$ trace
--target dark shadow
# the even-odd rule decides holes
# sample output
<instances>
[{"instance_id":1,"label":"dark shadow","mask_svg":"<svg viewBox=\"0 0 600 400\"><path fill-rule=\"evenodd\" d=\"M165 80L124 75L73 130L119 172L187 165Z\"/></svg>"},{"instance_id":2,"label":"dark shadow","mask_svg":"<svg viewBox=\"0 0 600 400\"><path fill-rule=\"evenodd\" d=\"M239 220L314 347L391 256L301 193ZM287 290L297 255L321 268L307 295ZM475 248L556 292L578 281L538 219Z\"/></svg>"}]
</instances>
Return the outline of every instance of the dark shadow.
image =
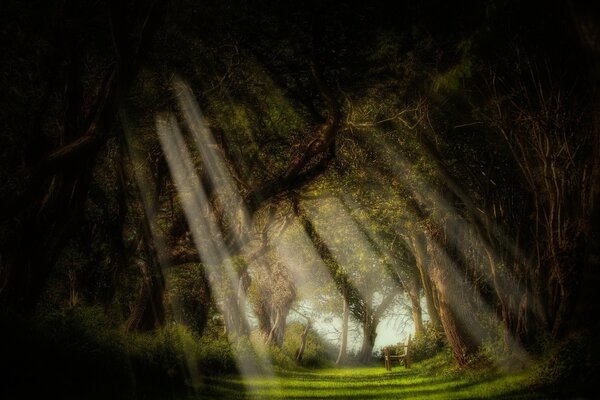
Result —
<instances>
[{"instance_id":1,"label":"dark shadow","mask_svg":"<svg viewBox=\"0 0 600 400\"><path fill-rule=\"evenodd\" d=\"M40 325L14 317L8 320L4 315L0 317L0 330L2 337L0 344L0 398L5 399L21 398L60 399L136 399L161 400L175 399L188 395L190 388L185 384L186 370L175 368L169 370L138 355L127 355L125 350L112 343L89 335L64 321L65 328L52 325Z\"/></svg>"}]
</instances>

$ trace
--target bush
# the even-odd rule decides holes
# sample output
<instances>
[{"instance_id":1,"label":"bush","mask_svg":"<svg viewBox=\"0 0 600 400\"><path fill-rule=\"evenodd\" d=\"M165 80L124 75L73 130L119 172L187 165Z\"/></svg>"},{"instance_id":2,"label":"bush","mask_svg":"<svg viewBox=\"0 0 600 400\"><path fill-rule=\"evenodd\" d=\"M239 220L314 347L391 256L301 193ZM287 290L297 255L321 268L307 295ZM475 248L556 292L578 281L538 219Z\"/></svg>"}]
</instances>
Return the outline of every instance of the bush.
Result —
<instances>
[{"instance_id":1,"label":"bush","mask_svg":"<svg viewBox=\"0 0 600 400\"><path fill-rule=\"evenodd\" d=\"M203 337L197 342L196 359L197 365L200 373L204 375L226 373L233 373L237 371L235 359L231 345L225 336L220 336L216 338Z\"/></svg>"},{"instance_id":2,"label":"bush","mask_svg":"<svg viewBox=\"0 0 600 400\"><path fill-rule=\"evenodd\" d=\"M0 347L0 367L8 385L3 385L0 390L9 392L2 398L16 398L39 397L37 390L43 390L43 397L70 399L80 398L95 399L109 398L120 399L130 398L135 393L131 378L133 375L127 352L127 347L122 334L108 323L101 310L96 308L76 308L46 313L31 320L14 316L2 315L0 328L5 335Z\"/></svg>"},{"instance_id":3,"label":"bush","mask_svg":"<svg viewBox=\"0 0 600 400\"><path fill-rule=\"evenodd\" d=\"M298 365L308 368L319 368L332 366L334 362L336 354L336 350L328 343L321 339L315 331L311 329L308 334L306 346L302 359ZM288 325L285 334L282 349L285 354L293 360L295 360L297 350L299 349L301 342L301 335L305 329L305 325L297 322Z\"/></svg>"},{"instance_id":4,"label":"bush","mask_svg":"<svg viewBox=\"0 0 600 400\"><path fill-rule=\"evenodd\" d=\"M600 348L596 339L588 335L575 334L554 345L548 342L543 356L533 368L530 384L535 387L545 388L551 393L567 396L584 395L592 395L598 388L590 386L595 385L600 365Z\"/></svg>"},{"instance_id":5,"label":"bush","mask_svg":"<svg viewBox=\"0 0 600 400\"><path fill-rule=\"evenodd\" d=\"M202 334L207 324L212 305L207 277L204 268L201 264L187 264L178 267L170 272L169 276L170 282L167 293L167 300L179 311L173 315L177 322L189 327L198 334Z\"/></svg>"},{"instance_id":6,"label":"bush","mask_svg":"<svg viewBox=\"0 0 600 400\"><path fill-rule=\"evenodd\" d=\"M434 357L444 346L445 341L443 332L437 331L431 324L427 323L425 326L425 331L423 335L412 339L411 348L411 353L412 361L416 362Z\"/></svg>"},{"instance_id":7,"label":"bush","mask_svg":"<svg viewBox=\"0 0 600 400\"><path fill-rule=\"evenodd\" d=\"M188 366L195 366L203 374L235 373L236 367L231 347L226 338L219 336L215 338L200 337L183 325L171 324L150 333L127 333L121 327L112 325L100 307L79 307L70 309L45 312L34 319L26 319L3 310L0 320L0 328L5 335L0 344L0 372L11 384L0 388L0 398L37 397L36 388L44 388L44 397L100 399L127 399L135 397L149 399L169 399L187 393L189 383ZM1 391L8 392L5 397Z\"/></svg>"},{"instance_id":8,"label":"bush","mask_svg":"<svg viewBox=\"0 0 600 400\"><path fill-rule=\"evenodd\" d=\"M276 346L270 346L269 352L274 367L279 370L286 371L290 371L297 370L299 366L294 357L296 355L290 353L290 349L286 349L280 348Z\"/></svg>"}]
</instances>

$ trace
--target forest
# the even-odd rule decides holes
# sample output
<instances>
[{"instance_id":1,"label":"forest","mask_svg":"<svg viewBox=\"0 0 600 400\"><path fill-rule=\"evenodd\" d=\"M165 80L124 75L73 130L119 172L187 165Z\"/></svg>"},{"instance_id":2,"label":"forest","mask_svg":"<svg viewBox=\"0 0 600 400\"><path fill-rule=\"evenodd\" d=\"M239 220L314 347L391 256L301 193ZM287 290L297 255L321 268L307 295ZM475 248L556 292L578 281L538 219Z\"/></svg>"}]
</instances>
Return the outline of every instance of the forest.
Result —
<instances>
[{"instance_id":1,"label":"forest","mask_svg":"<svg viewBox=\"0 0 600 400\"><path fill-rule=\"evenodd\" d=\"M98 0L3 0L0 5L1 81L0 198L0 398L121 399L187 399L596 398L600 350L600 3L581 0L338 1ZM409 364L384 368L384 351L400 352L410 348Z\"/></svg>"}]
</instances>

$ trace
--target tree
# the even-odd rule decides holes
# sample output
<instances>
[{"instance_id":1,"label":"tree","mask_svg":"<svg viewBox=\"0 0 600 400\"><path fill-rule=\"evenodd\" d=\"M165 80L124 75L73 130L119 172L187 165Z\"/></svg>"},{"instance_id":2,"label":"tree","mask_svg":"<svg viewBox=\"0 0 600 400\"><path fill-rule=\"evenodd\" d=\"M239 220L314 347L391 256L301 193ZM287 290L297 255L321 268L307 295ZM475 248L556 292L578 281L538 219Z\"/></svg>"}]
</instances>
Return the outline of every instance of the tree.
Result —
<instances>
[{"instance_id":1,"label":"tree","mask_svg":"<svg viewBox=\"0 0 600 400\"><path fill-rule=\"evenodd\" d=\"M0 268L0 301L32 311L37 303L55 261L80 222L97 154L105 143L118 112L120 103L134 82L143 59L151 45L153 36L161 19L163 2L159 1L135 15L115 2L106 11L94 6L81 18L80 9L70 4L63 9L49 4L43 15L51 15L51 19L31 23L39 23L51 50L35 58L29 66L23 66L24 70L46 71L35 80L42 83L36 87L36 115L28 121L17 121L28 139L12 150L22 155L26 161L15 177L24 181L18 191L4 191L5 197L1 200L3 213L2 218L7 234L2 251L2 264ZM128 24L139 19L147 21L137 33L139 40L131 44ZM53 129L47 129L49 120L56 119L60 122ZM31 24L23 34L22 40L29 40L24 36L33 33ZM88 39L96 34L100 38L91 46ZM17 85L30 85L24 75ZM97 61L92 63L83 63L86 57ZM110 21L101 18L109 13ZM43 136L41 140L36 137L40 132Z\"/></svg>"},{"instance_id":2,"label":"tree","mask_svg":"<svg viewBox=\"0 0 600 400\"><path fill-rule=\"evenodd\" d=\"M251 288L253 308L258 320L258 329L263 335L267 344L271 343L279 347L283 344L283 341L288 314L296 298L296 292L294 283L293 283L285 266L278 262L274 262L267 257L263 257L256 269L255 278L253 281L254 287Z\"/></svg>"}]
</instances>

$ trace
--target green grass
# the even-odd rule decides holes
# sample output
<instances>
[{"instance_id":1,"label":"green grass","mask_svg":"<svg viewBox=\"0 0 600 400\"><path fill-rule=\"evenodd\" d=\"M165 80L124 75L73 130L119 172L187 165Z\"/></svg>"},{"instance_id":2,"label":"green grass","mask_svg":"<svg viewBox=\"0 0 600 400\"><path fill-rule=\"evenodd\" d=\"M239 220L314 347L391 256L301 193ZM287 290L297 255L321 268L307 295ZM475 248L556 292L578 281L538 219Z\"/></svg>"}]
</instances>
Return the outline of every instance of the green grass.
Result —
<instances>
[{"instance_id":1,"label":"green grass","mask_svg":"<svg viewBox=\"0 0 600 400\"><path fill-rule=\"evenodd\" d=\"M505 399L535 399L545 397L541 394L526 389L528 378L527 373L507 375L493 372L457 372L450 369L441 357L415 364L411 369L395 366L392 372L388 372L381 366L340 369L326 369L308 372L282 372L273 377L251 377L244 380L240 377L205 378L204 383L197 387L199 397L209 399L397 399L465 399L482 398Z\"/></svg>"}]
</instances>

